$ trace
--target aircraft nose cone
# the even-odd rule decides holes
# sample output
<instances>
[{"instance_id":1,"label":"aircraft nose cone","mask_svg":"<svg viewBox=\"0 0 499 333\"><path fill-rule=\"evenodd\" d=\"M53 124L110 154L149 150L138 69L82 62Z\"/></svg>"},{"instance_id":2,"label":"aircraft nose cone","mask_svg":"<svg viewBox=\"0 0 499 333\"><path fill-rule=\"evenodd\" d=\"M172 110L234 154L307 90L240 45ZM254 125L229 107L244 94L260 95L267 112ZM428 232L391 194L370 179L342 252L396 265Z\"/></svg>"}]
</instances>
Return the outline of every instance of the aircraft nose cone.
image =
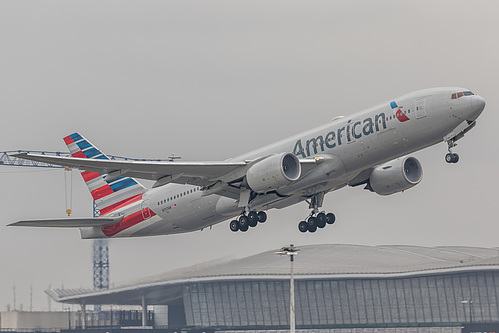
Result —
<instances>
[{"instance_id":1,"label":"aircraft nose cone","mask_svg":"<svg viewBox=\"0 0 499 333\"><path fill-rule=\"evenodd\" d=\"M471 106L474 114L478 117L483 110L485 106L486 102L485 101L482 97L477 95L473 95L472 97L471 95Z\"/></svg>"}]
</instances>

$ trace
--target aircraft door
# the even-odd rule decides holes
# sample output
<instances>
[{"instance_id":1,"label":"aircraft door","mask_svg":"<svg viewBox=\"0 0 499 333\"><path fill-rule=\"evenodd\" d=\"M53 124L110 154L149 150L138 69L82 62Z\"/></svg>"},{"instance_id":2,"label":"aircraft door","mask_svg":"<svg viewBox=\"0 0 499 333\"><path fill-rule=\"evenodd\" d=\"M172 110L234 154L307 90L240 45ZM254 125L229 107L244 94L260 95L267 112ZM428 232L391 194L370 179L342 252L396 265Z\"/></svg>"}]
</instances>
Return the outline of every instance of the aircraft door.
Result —
<instances>
[{"instance_id":1,"label":"aircraft door","mask_svg":"<svg viewBox=\"0 0 499 333\"><path fill-rule=\"evenodd\" d=\"M426 98L421 98L423 99L417 99L415 102L415 106L416 118L419 119L425 117L426 117Z\"/></svg>"},{"instance_id":2,"label":"aircraft door","mask_svg":"<svg viewBox=\"0 0 499 333\"><path fill-rule=\"evenodd\" d=\"M149 200L144 200L142 203L141 207L142 211L142 215L144 219L147 219L151 217L151 215L149 207Z\"/></svg>"}]
</instances>

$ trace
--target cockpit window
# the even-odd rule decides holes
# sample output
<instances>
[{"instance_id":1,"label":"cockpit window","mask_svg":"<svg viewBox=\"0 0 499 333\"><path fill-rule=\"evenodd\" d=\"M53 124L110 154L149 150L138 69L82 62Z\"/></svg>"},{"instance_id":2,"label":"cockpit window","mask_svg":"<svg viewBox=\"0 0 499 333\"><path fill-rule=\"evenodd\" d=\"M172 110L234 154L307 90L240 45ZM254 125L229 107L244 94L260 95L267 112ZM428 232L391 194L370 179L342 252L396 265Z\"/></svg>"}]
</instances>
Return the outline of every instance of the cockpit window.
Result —
<instances>
[{"instance_id":1,"label":"cockpit window","mask_svg":"<svg viewBox=\"0 0 499 333\"><path fill-rule=\"evenodd\" d=\"M453 93L451 97L451 99L457 99L464 96L468 96L475 95L470 91L465 91L463 92Z\"/></svg>"}]
</instances>

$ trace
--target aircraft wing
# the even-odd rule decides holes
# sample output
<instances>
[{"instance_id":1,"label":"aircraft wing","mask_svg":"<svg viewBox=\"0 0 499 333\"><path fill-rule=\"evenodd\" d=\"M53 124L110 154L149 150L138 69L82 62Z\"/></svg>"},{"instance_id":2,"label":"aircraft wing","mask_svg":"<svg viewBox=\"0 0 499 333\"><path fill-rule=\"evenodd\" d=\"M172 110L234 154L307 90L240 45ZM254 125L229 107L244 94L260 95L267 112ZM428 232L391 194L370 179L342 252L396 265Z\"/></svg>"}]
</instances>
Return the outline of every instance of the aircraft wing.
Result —
<instances>
[{"instance_id":1,"label":"aircraft wing","mask_svg":"<svg viewBox=\"0 0 499 333\"><path fill-rule=\"evenodd\" d=\"M31 220L25 220L12 223L7 226L16 226L39 227L45 227L68 228L97 227L102 227L120 222L123 217L115 218L97 218L65 218L53 219Z\"/></svg>"},{"instance_id":2,"label":"aircraft wing","mask_svg":"<svg viewBox=\"0 0 499 333\"><path fill-rule=\"evenodd\" d=\"M24 153L12 155L14 156L25 159L84 170L98 173L111 175L118 170L119 176L130 177L141 179L154 180L156 181L166 176L170 176L175 179L175 183L189 183L197 179L204 180L216 179L240 167L248 165L246 162L181 162L177 161L173 162L135 161L124 161L82 158L52 156Z\"/></svg>"},{"instance_id":3,"label":"aircraft wing","mask_svg":"<svg viewBox=\"0 0 499 333\"><path fill-rule=\"evenodd\" d=\"M106 180L110 181L122 176L156 181L153 187L161 186L171 182L181 184L189 184L210 187L220 181L225 184L230 184L240 182L251 165L267 156L255 160L247 161L189 162L184 162L126 161L53 156L24 153L12 155L21 158L41 162L84 170L104 174L108 174ZM299 160L302 167L302 173L305 173L318 163L313 159ZM231 197L236 196L228 191L227 196Z\"/></svg>"}]
</instances>

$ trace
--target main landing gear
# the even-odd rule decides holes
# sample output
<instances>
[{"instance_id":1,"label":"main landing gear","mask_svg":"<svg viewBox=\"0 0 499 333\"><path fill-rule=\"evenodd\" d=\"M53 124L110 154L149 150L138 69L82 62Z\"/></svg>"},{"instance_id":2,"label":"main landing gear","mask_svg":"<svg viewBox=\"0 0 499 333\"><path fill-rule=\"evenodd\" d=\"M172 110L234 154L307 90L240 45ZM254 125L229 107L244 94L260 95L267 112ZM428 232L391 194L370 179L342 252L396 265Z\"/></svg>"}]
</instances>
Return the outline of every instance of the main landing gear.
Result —
<instances>
[{"instance_id":1,"label":"main landing gear","mask_svg":"<svg viewBox=\"0 0 499 333\"><path fill-rule=\"evenodd\" d=\"M448 152L445 157L445 161L448 163L457 163L459 160L459 156L457 153L453 153L451 149L457 145L454 140L449 140L448 142L447 140L448 146Z\"/></svg>"},{"instance_id":2,"label":"main landing gear","mask_svg":"<svg viewBox=\"0 0 499 333\"><path fill-rule=\"evenodd\" d=\"M254 227L259 223L257 222L264 223L267 219L267 214L262 211L258 212L254 211L251 211L247 213L243 213L237 220L232 220L229 225L231 231L235 232L239 231L246 232L250 227Z\"/></svg>"},{"instance_id":3,"label":"main landing gear","mask_svg":"<svg viewBox=\"0 0 499 333\"><path fill-rule=\"evenodd\" d=\"M319 228L324 228L328 224L333 224L336 219L335 215L332 213L319 212L319 207L321 207L323 202L325 193L321 192L322 193L318 193L311 197L310 201L308 201L309 207L312 211L307 219L298 223L298 229L302 232L306 232L308 231L312 233L316 231L318 227Z\"/></svg>"},{"instance_id":4,"label":"main landing gear","mask_svg":"<svg viewBox=\"0 0 499 333\"><path fill-rule=\"evenodd\" d=\"M319 228L324 228L328 224L332 224L335 222L336 218L333 213L329 213L321 212L315 215L313 211L306 221L301 221L298 225L298 229L303 233L308 231L312 233L316 231L318 227Z\"/></svg>"}]
</instances>

